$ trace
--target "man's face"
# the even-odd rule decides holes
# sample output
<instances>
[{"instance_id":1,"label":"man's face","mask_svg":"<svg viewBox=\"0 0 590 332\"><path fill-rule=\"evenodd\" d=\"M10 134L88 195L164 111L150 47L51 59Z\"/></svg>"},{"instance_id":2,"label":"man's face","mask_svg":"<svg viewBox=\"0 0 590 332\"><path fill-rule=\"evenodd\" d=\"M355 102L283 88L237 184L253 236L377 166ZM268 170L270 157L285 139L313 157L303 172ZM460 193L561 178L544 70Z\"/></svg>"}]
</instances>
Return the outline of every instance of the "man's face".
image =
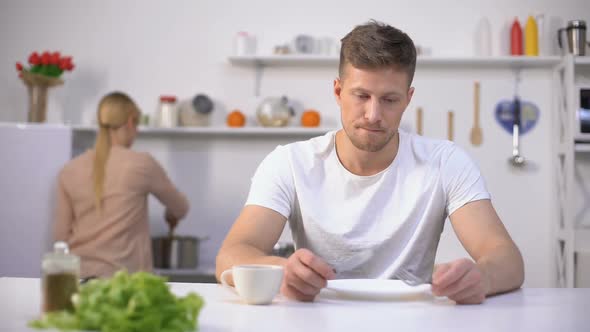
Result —
<instances>
[{"instance_id":1,"label":"man's face","mask_svg":"<svg viewBox=\"0 0 590 332\"><path fill-rule=\"evenodd\" d=\"M355 68L351 64L347 64L344 71L344 77L334 80L334 92L338 103L341 109L341 121L345 132L354 146L362 151L375 152L382 150L396 134L403 114L412 97L414 89L408 87L408 76L405 72L392 68L387 68L372 70L364 70Z\"/></svg>"}]
</instances>

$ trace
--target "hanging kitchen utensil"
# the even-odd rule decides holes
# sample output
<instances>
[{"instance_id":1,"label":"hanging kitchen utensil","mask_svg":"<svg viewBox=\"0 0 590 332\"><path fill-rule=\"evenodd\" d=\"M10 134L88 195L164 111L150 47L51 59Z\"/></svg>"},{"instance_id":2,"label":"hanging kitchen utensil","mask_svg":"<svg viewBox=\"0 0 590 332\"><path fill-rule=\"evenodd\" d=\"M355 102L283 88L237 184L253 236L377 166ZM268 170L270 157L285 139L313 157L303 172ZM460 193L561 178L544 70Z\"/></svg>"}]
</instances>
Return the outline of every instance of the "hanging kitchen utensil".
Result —
<instances>
[{"instance_id":1,"label":"hanging kitchen utensil","mask_svg":"<svg viewBox=\"0 0 590 332\"><path fill-rule=\"evenodd\" d=\"M540 111L537 105L529 101L519 99L520 111L520 122L519 135L522 136L526 134L536 126L540 116ZM505 99L498 102L495 107L495 118L497 123L508 133L512 135L513 131L514 115L514 109L515 107L514 98L510 99Z\"/></svg>"},{"instance_id":2,"label":"hanging kitchen utensil","mask_svg":"<svg viewBox=\"0 0 590 332\"><path fill-rule=\"evenodd\" d=\"M518 98L519 97L515 97L514 104L514 112L513 135L513 148L512 157L509 158L509 163L516 167L523 167L526 161L524 157L520 153L520 144L519 140L520 134L519 135L520 127L520 102Z\"/></svg>"},{"instance_id":3,"label":"hanging kitchen utensil","mask_svg":"<svg viewBox=\"0 0 590 332\"><path fill-rule=\"evenodd\" d=\"M423 109L420 107L418 107L416 111L416 131L418 135L422 135L423 133Z\"/></svg>"},{"instance_id":4,"label":"hanging kitchen utensil","mask_svg":"<svg viewBox=\"0 0 590 332\"><path fill-rule=\"evenodd\" d=\"M177 224L172 225L174 224L168 223L169 229L168 235L171 240L174 236L174 232L176 225Z\"/></svg>"},{"instance_id":5,"label":"hanging kitchen utensil","mask_svg":"<svg viewBox=\"0 0 590 332\"><path fill-rule=\"evenodd\" d=\"M451 109L449 112L448 110L447 125L448 125L447 130L447 137L449 141L453 141L454 139L454 113Z\"/></svg>"},{"instance_id":6,"label":"hanging kitchen utensil","mask_svg":"<svg viewBox=\"0 0 590 332\"><path fill-rule=\"evenodd\" d=\"M480 126L480 82L474 82L474 123L470 133L470 140L473 146L477 146L481 145L483 140L483 136L482 129Z\"/></svg>"},{"instance_id":7,"label":"hanging kitchen utensil","mask_svg":"<svg viewBox=\"0 0 590 332\"><path fill-rule=\"evenodd\" d=\"M518 89L520 81L520 74L517 70L516 74L515 85L514 107L513 110L514 111L513 118L513 149L512 156L507 160L511 165L515 167L521 167L525 165L526 161L524 157L520 153L520 135L521 113L521 106L520 99L518 95Z\"/></svg>"}]
</instances>

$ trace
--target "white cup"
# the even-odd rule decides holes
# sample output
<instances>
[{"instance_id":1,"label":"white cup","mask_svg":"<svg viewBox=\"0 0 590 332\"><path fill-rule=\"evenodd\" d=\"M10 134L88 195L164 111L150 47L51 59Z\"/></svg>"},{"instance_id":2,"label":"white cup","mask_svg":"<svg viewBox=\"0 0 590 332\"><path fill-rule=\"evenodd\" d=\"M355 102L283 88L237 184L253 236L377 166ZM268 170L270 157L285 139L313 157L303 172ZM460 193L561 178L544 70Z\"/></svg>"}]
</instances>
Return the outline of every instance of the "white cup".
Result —
<instances>
[{"instance_id":1,"label":"white cup","mask_svg":"<svg viewBox=\"0 0 590 332\"><path fill-rule=\"evenodd\" d=\"M238 265L222 272L220 278L222 285L233 290L248 304L270 304L280 290L283 274L283 267L278 265L253 265ZM233 278L235 288L230 286L226 279L230 274Z\"/></svg>"}]
</instances>

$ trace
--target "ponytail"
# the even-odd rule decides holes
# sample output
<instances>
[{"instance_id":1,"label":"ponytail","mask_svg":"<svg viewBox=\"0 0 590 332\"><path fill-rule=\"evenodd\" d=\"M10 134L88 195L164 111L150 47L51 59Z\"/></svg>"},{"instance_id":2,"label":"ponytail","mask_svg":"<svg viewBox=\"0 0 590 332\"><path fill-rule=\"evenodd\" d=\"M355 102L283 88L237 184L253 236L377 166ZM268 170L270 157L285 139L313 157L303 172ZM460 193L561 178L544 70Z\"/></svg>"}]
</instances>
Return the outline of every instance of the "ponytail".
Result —
<instances>
[{"instance_id":1,"label":"ponytail","mask_svg":"<svg viewBox=\"0 0 590 332\"><path fill-rule=\"evenodd\" d=\"M97 115L97 119L99 127L95 144L95 154L93 168L93 186L95 198L95 204L98 212L102 213L103 206L102 202L105 191L106 165L112 145L111 138L111 130L117 129L125 125L132 116L138 117L140 112L133 100L125 94L120 92L113 92L103 97L99 104Z\"/></svg>"},{"instance_id":2,"label":"ponytail","mask_svg":"<svg viewBox=\"0 0 590 332\"><path fill-rule=\"evenodd\" d=\"M102 211L102 199L104 192L104 183L106 163L108 158L111 147L111 139L108 127L101 125L99 128L95 145L95 155L93 171L93 178L95 199L97 210Z\"/></svg>"}]
</instances>

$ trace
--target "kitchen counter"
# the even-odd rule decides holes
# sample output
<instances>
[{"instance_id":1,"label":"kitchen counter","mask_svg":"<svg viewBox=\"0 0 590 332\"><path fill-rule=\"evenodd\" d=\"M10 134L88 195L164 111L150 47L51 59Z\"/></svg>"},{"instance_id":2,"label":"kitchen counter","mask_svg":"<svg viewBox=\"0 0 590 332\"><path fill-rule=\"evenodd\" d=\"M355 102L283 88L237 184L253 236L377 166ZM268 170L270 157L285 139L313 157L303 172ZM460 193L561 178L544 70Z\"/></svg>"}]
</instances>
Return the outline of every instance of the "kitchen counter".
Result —
<instances>
[{"instance_id":1,"label":"kitchen counter","mask_svg":"<svg viewBox=\"0 0 590 332\"><path fill-rule=\"evenodd\" d=\"M590 327L590 316L586 313L590 305L590 289L572 289L530 288L489 298L481 305L462 306L446 299L434 298L418 301L357 301L340 299L325 289L314 303L303 303L289 300L279 295L270 306L254 306L241 303L235 294L217 284L169 283L173 292L181 296L191 291L197 292L205 298L205 306L199 317L199 331L287 331L374 331L378 330L401 331L588 331ZM0 278L0 331L36 331L26 327L26 322L38 315L40 307L40 280L32 278Z\"/></svg>"}]
</instances>

